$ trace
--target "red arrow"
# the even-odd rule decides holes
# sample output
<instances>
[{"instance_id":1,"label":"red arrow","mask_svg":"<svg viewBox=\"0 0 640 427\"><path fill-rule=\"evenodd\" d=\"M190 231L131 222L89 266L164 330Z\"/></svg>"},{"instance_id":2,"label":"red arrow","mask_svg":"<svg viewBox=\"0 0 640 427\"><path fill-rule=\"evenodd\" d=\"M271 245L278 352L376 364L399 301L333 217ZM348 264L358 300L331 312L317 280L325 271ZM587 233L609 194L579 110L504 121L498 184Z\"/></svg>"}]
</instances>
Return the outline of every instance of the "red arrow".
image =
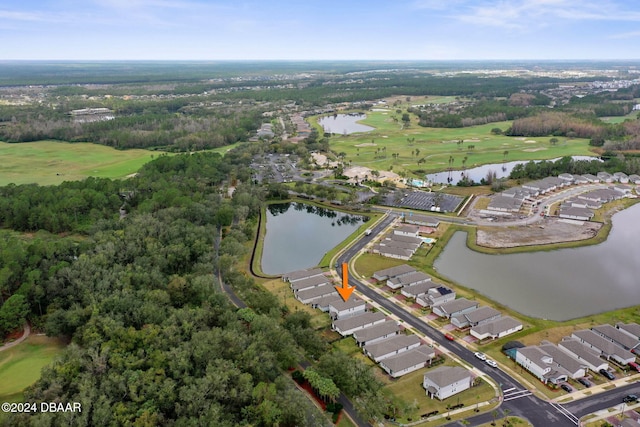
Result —
<instances>
[{"instance_id":1,"label":"red arrow","mask_svg":"<svg viewBox=\"0 0 640 427\"><path fill-rule=\"evenodd\" d=\"M352 293L355 289L355 286L348 286L348 267L347 263L342 263L342 287L336 285L335 287L345 302L348 300Z\"/></svg>"}]
</instances>

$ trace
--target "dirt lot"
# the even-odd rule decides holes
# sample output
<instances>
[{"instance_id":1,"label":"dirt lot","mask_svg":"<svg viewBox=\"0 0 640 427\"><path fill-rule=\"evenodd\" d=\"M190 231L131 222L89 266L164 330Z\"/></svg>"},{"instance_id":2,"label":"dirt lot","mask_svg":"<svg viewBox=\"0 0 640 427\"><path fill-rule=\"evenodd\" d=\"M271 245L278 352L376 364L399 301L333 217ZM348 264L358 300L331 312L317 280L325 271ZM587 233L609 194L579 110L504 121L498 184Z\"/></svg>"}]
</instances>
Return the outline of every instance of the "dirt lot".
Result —
<instances>
[{"instance_id":1,"label":"dirt lot","mask_svg":"<svg viewBox=\"0 0 640 427\"><path fill-rule=\"evenodd\" d=\"M593 237L601 227L602 223L589 222L585 222L580 225L577 223L570 223L564 222L555 218L548 218L532 226L479 228L477 232L477 245L493 248L501 248L534 245L539 245L563 242L583 240Z\"/></svg>"}]
</instances>

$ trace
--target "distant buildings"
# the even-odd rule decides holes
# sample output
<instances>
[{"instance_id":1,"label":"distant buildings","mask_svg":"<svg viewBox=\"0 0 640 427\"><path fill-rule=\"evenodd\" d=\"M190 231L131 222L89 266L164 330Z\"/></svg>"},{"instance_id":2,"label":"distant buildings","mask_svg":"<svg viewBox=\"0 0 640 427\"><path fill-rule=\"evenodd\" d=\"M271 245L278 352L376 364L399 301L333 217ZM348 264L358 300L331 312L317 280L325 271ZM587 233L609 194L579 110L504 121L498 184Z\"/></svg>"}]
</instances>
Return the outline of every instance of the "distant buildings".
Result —
<instances>
[{"instance_id":1,"label":"distant buildings","mask_svg":"<svg viewBox=\"0 0 640 427\"><path fill-rule=\"evenodd\" d=\"M621 172L617 172L612 175L606 172L600 172L595 176L590 174L580 175L574 175L566 173L561 174L557 177L550 177L526 183L519 187L512 187L492 197L486 209L487 215L491 212L508 216L518 212L534 203L541 196L574 184L615 183L625 184L629 183L640 184L640 176L636 175L628 176ZM597 209L604 203L624 197L631 192L631 188L621 185L588 191L562 203L560 207L558 216L561 218L585 221L591 220L594 215L592 209Z\"/></svg>"}]
</instances>

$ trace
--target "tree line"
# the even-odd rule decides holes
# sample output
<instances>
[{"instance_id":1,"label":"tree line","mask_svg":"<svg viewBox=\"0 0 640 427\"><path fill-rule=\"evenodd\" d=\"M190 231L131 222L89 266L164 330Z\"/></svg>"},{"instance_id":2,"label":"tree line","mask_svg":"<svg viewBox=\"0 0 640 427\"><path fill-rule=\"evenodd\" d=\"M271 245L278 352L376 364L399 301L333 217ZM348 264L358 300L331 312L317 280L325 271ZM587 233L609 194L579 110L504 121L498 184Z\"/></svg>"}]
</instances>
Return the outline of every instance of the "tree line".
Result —
<instances>
[{"instance_id":1,"label":"tree line","mask_svg":"<svg viewBox=\"0 0 640 427\"><path fill-rule=\"evenodd\" d=\"M211 153L171 156L163 156L145 165L136 177L127 181L87 180L76 184L70 196L89 200L88 211L69 223L70 236L62 237L39 231L30 239L7 237L0 241L0 296L0 329L8 319L14 326L26 317L49 335L67 337L72 343L55 362L44 369L40 380L25 392L25 401L81 401L83 413L27 414L9 416L7 423L12 426L47 425L244 425L269 426L328 425L327 419L295 388L284 372L304 358L318 361L315 370L353 398L359 411L369 418L379 416L392 399L380 391L382 386L363 362L331 350L325 339L312 326L308 313L289 312L275 296L260 287L240 268L253 239L262 202L269 197L269 189L253 185L249 179L237 182L232 199L226 198L226 185L233 180L250 177L249 157L240 149L224 157ZM66 205L37 192L71 191L71 183L60 187L16 186L2 189L10 203L21 199L39 201L55 215L74 215ZM91 217L92 200L111 200L127 201L127 215L122 218L115 213ZM238 311L221 291L220 280L230 285L249 307ZM2 226L9 227L9 217L3 217ZM89 189L101 195L90 199Z\"/></svg>"}]
</instances>

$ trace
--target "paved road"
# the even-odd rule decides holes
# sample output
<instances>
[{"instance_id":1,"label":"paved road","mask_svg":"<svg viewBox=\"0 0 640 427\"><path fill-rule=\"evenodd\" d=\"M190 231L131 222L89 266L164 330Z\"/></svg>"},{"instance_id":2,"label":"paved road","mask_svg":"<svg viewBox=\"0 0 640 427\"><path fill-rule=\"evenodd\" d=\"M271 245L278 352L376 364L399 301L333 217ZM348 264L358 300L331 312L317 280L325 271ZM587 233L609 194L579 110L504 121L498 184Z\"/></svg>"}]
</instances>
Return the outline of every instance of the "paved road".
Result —
<instances>
[{"instance_id":1,"label":"paved road","mask_svg":"<svg viewBox=\"0 0 640 427\"><path fill-rule=\"evenodd\" d=\"M592 396L573 402L563 405L567 409L579 417L621 404L623 397L629 394L633 394L640 395L640 382L635 382L625 386L621 386L603 393L596 394Z\"/></svg>"},{"instance_id":2,"label":"paved road","mask_svg":"<svg viewBox=\"0 0 640 427\"><path fill-rule=\"evenodd\" d=\"M27 338L30 336L31 331L30 324L26 321L23 327L23 335L19 338L14 341L3 344L5 345L0 346L0 352L6 350L15 346L21 343Z\"/></svg>"},{"instance_id":3,"label":"paved road","mask_svg":"<svg viewBox=\"0 0 640 427\"><path fill-rule=\"evenodd\" d=\"M597 189L607 188L612 184L588 184L566 189L546 197L538 199L541 206L549 206L559 201L571 198L586 192ZM480 219L475 220L476 225L483 225L499 227L505 227L529 225L542 221L545 218L538 214L534 214L523 219L512 220L508 219L500 221L488 221Z\"/></svg>"},{"instance_id":4,"label":"paved road","mask_svg":"<svg viewBox=\"0 0 640 427\"><path fill-rule=\"evenodd\" d=\"M478 370L486 374L499 384L504 392L504 401L501 406L501 410L508 409L510 414L522 417L528 420L535 426L550 426L567 427L577 425L559 412L560 411L550 403L542 400L529 393L524 386L514 378L499 369L492 368L476 358L472 352L457 342L451 342L445 339L442 333L431 327L425 322L409 313L401 307L350 276L349 284L356 287L359 292L376 302L412 327L419 331L438 345L451 351ZM372 235L364 237L339 257L338 263L348 262L352 258L368 243L394 220L395 216L390 215L374 228ZM469 418L470 425L479 425L493 420L492 414L488 413ZM342 269L337 269L340 276Z\"/></svg>"}]
</instances>

